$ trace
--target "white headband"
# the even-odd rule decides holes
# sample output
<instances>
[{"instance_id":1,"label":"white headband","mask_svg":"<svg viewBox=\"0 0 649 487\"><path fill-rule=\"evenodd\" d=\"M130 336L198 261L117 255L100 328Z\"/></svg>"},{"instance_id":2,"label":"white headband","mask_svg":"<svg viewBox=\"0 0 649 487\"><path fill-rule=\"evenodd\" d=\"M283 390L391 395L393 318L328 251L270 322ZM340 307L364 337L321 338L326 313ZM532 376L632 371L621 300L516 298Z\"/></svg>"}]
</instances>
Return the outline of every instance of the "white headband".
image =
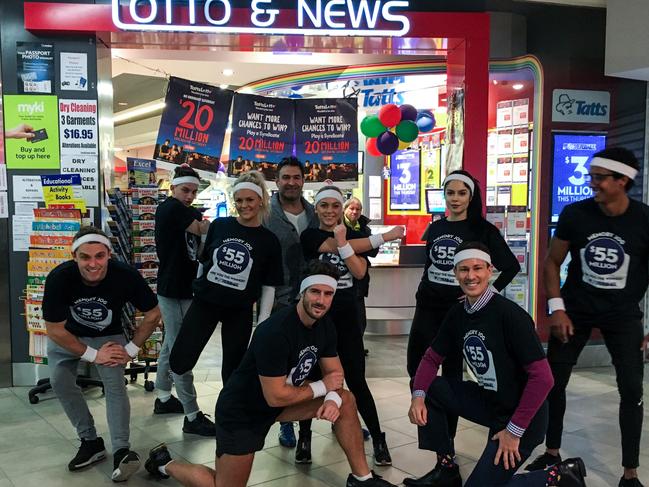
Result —
<instances>
[{"instance_id":1,"label":"white headband","mask_svg":"<svg viewBox=\"0 0 649 487\"><path fill-rule=\"evenodd\" d=\"M174 178L171 182L171 186L172 185L176 186L184 183L189 183L199 185L201 181L197 178L193 176L181 176L183 177L178 177Z\"/></svg>"},{"instance_id":2,"label":"white headband","mask_svg":"<svg viewBox=\"0 0 649 487\"><path fill-rule=\"evenodd\" d=\"M591 167L601 167L628 177L633 180L639 171L630 166L615 160L604 158L598 157L594 157L591 162Z\"/></svg>"},{"instance_id":3,"label":"white headband","mask_svg":"<svg viewBox=\"0 0 649 487\"><path fill-rule=\"evenodd\" d=\"M259 197L263 199L263 193L261 188L257 185L253 183L249 182L240 182L236 184L235 184L232 190L232 194L234 195L237 191L244 189L252 190L253 191L259 195Z\"/></svg>"},{"instance_id":4,"label":"white headband","mask_svg":"<svg viewBox=\"0 0 649 487\"><path fill-rule=\"evenodd\" d=\"M468 185L472 195L475 191L475 184L473 180L469 177L462 174L449 174L445 179L442 186L445 187L448 182L452 180L456 180L461 181Z\"/></svg>"},{"instance_id":5,"label":"white headband","mask_svg":"<svg viewBox=\"0 0 649 487\"><path fill-rule=\"evenodd\" d=\"M309 276L302 280L300 288L300 293L304 292L308 288L314 285L320 284L325 285L331 287L335 291L337 287L337 280L330 276L322 274L317 274Z\"/></svg>"},{"instance_id":6,"label":"white headband","mask_svg":"<svg viewBox=\"0 0 649 487\"><path fill-rule=\"evenodd\" d=\"M80 246L86 243L99 243L104 245L110 250L112 250L112 246L110 240L104 236L99 234L92 233L84 235L73 242L71 246L71 252L75 252Z\"/></svg>"},{"instance_id":7,"label":"white headband","mask_svg":"<svg viewBox=\"0 0 649 487\"><path fill-rule=\"evenodd\" d=\"M315 204L317 205L322 199L329 198L334 198L342 204L344 204L344 200L342 195L338 191L331 189L327 189L318 193L315 198Z\"/></svg>"},{"instance_id":8,"label":"white headband","mask_svg":"<svg viewBox=\"0 0 649 487\"><path fill-rule=\"evenodd\" d=\"M491 260L490 255L483 251L478 249L467 249L459 252L455 254L454 259L454 266L456 266L462 261L468 259L474 258L486 261L491 266Z\"/></svg>"}]
</instances>

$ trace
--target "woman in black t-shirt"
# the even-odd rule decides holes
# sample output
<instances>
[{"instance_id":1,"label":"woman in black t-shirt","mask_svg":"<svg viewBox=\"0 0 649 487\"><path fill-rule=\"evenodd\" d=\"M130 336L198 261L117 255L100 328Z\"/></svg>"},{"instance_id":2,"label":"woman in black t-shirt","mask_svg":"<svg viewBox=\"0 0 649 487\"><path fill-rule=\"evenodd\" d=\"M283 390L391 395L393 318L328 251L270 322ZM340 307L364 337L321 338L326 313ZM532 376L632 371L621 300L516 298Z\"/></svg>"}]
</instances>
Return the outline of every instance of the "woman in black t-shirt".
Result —
<instances>
[{"instance_id":1,"label":"woman in black t-shirt","mask_svg":"<svg viewBox=\"0 0 649 487\"><path fill-rule=\"evenodd\" d=\"M443 182L444 194L448 215L442 219L432 222L427 230L426 253L426 262L421 282L416 295L416 307L410 331L407 355L407 369L410 377L413 378L425 351L436 335L448 311L463 296L453 272L453 260L457 247L464 242L473 241L481 242L486 245L490 252L494 266L500 271L500 276L494 281L494 287L499 291L505 288L520 270L520 265L496 227L483 218L481 194L478 182L466 171L458 170L450 173ZM442 369L444 377L459 379L462 375L462 360L460 354L452 354L445 359ZM454 435L457 424L457 417L449 419L450 432Z\"/></svg>"},{"instance_id":2,"label":"woman in black t-shirt","mask_svg":"<svg viewBox=\"0 0 649 487\"><path fill-rule=\"evenodd\" d=\"M238 366L247 348L252 330L252 306L257 301L259 311L258 322L265 320L270 314L274 298L275 287L283 283L281 252L279 241L273 233L260 224L269 212L269 197L263 176L254 170L240 175L233 186L232 193L238 216L215 219L210 225L200 261L198 276L193 285L194 297L171 353L170 363L173 372L182 373L193 368L216 326L220 321L223 355L221 374L224 384Z\"/></svg>"},{"instance_id":3,"label":"woman in black t-shirt","mask_svg":"<svg viewBox=\"0 0 649 487\"><path fill-rule=\"evenodd\" d=\"M377 248L383 241L403 237L403 230L399 227L385 234L364 238L364 235L349 228L342 224L343 210L343 195L336 186L325 186L315 196L315 209L320 222L320 228L307 229L300 235L304 254L306 261L315 258L335 264L341 274L334 299L328 315L336 325L338 353L345 373L345 380L356 398L358 409L372 436L374 447L374 461L376 465L391 465L391 459L385 440L385 434L381 432L376 407L365 378L365 361L361 327L358 322L358 307L357 290L358 280L362 280L367 271L367 263L365 255L371 248ZM301 423L296 462L303 463L310 463L310 448L304 448L306 443L310 447L310 431L306 431L305 425ZM359 240L353 249L349 241Z\"/></svg>"},{"instance_id":4,"label":"woman in black t-shirt","mask_svg":"<svg viewBox=\"0 0 649 487\"><path fill-rule=\"evenodd\" d=\"M191 167L184 165L175 168L171 184L171 195L157 207L155 218L155 241L159 262L157 278L157 293L165 330L164 338L158 360L156 380L157 398L154 404L154 414L177 413L186 413L190 426L196 426L196 432L203 431L194 422L198 417L199 423L203 423L203 415L196 415L199 411L191 370L182 375L170 374L169 356L192 298L192 282L196 274L198 249L200 244L200 236L207 232L209 224L208 220L202 220L202 215L199 210L191 206L196 196L200 181L199 176ZM176 385L177 399L172 394L172 381ZM213 430L213 425L206 430Z\"/></svg>"}]
</instances>

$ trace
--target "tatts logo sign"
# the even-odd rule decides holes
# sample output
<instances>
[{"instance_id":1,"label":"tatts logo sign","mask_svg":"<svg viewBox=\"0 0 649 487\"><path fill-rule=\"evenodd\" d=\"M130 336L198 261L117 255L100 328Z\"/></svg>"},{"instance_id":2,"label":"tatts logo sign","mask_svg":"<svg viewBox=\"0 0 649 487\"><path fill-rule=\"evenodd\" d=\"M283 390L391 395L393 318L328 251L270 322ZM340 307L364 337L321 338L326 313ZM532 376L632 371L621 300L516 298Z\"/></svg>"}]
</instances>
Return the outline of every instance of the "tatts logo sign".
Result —
<instances>
[{"instance_id":1,"label":"tatts logo sign","mask_svg":"<svg viewBox=\"0 0 649 487\"><path fill-rule=\"evenodd\" d=\"M123 30L146 31L170 31L177 32L278 34L346 36L404 36L410 29L410 21L404 13L409 7L409 0L295 0L295 9L287 9L284 2L280 9L278 0L251 0L249 8L232 8L232 0L112 0L112 14L114 25Z\"/></svg>"}]
</instances>

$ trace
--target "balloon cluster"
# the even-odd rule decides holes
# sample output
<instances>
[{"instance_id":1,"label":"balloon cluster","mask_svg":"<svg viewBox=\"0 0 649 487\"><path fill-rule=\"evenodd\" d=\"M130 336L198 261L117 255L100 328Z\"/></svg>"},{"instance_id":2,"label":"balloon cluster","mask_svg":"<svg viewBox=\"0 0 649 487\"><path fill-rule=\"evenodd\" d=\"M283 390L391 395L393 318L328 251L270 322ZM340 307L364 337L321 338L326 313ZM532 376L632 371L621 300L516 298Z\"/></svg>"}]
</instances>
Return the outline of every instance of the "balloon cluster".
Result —
<instances>
[{"instance_id":1,"label":"balloon cluster","mask_svg":"<svg viewBox=\"0 0 649 487\"><path fill-rule=\"evenodd\" d=\"M430 111L419 111L411 105L407 104L401 105L389 104L382 107L377 115L368 115L361 122L361 132L367 137L366 150L371 156L392 155L395 151L405 149L416 139L420 132L429 132L434 128L435 122L434 117Z\"/></svg>"}]
</instances>

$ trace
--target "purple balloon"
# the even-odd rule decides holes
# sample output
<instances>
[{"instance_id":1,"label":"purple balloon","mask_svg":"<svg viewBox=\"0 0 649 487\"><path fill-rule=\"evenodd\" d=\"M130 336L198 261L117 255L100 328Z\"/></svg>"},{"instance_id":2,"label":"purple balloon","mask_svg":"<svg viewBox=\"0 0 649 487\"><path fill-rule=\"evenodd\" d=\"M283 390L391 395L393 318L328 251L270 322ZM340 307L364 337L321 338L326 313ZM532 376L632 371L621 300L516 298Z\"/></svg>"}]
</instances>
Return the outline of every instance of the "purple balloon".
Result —
<instances>
[{"instance_id":1,"label":"purple balloon","mask_svg":"<svg viewBox=\"0 0 649 487\"><path fill-rule=\"evenodd\" d=\"M413 106L408 104L404 104L399 107L400 110L402 115L401 120L408 120L415 121L417 118L418 113L416 108Z\"/></svg>"},{"instance_id":2,"label":"purple balloon","mask_svg":"<svg viewBox=\"0 0 649 487\"><path fill-rule=\"evenodd\" d=\"M394 153L398 148L399 144L399 140L397 136L393 133L389 131L384 131L377 139L377 148L382 154L386 155L390 155Z\"/></svg>"}]
</instances>

